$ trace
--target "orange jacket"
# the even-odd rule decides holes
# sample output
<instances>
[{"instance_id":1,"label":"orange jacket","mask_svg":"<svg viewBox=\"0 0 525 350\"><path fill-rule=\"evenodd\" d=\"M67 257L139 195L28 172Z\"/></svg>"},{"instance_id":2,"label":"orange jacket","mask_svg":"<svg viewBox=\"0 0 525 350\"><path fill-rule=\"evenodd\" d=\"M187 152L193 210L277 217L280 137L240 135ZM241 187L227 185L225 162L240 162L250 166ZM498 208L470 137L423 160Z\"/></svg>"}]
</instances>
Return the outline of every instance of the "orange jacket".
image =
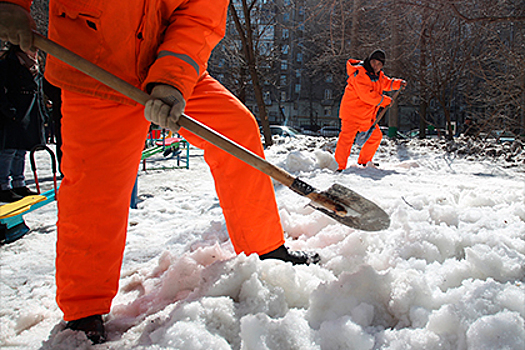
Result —
<instances>
[{"instance_id":1,"label":"orange jacket","mask_svg":"<svg viewBox=\"0 0 525 350\"><path fill-rule=\"evenodd\" d=\"M362 61L353 59L349 59L346 64L348 76L347 85L342 100L340 110L340 119L354 120L359 123L374 121L379 108L388 106L391 102L391 98L383 94L384 91L398 90L401 86L402 79L392 79L386 76L382 71L377 75L369 73L365 68Z\"/></svg>"},{"instance_id":2,"label":"orange jacket","mask_svg":"<svg viewBox=\"0 0 525 350\"><path fill-rule=\"evenodd\" d=\"M146 89L147 84L155 82L168 84L178 88L187 100L191 95L196 82L207 69L207 62L212 50L224 35L228 4L227 0L50 0L49 7L50 18L48 35L50 39L134 85ZM55 58L50 57L46 65L46 78L55 85L73 91L130 104L134 102ZM29 10L32 0L7 0Z\"/></svg>"}]
</instances>

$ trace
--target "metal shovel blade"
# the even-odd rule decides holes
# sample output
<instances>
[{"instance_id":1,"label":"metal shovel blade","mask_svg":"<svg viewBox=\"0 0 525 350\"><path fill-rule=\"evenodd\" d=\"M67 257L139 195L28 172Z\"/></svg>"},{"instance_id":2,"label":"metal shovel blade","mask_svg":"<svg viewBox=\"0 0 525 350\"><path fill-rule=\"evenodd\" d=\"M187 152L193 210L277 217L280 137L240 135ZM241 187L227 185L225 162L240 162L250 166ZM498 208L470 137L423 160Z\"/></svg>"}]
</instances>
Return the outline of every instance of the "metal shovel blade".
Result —
<instances>
[{"instance_id":1,"label":"metal shovel blade","mask_svg":"<svg viewBox=\"0 0 525 350\"><path fill-rule=\"evenodd\" d=\"M359 146L363 146L370 137L374 129L372 128L365 132L358 132L355 138L355 139L354 143L358 145Z\"/></svg>"},{"instance_id":2,"label":"metal shovel blade","mask_svg":"<svg viewBox=\"0 0 525 350\"><path fill-rule=\"evenodd\" d=\"M324 196L343 206L347 212L346 216L342 216L321 206L317 206L315 202L309 203L318 210L329 216L335 220L347 226L361 230L368 231L378 231L387 229L390 224L390 219L388 214L378 206L355 192L339 184L335 184L327 190L320 193L321 196Z\"/></svg>"}]
</instances>

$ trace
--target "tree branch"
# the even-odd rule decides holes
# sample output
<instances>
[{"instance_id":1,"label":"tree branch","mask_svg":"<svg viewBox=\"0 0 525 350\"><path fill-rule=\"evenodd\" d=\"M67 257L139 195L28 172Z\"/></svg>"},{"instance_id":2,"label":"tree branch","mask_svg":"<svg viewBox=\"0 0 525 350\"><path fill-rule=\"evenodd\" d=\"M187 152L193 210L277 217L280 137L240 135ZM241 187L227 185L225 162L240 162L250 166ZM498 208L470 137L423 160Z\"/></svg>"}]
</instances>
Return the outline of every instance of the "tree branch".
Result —
<instances>
[{"instance_id":1,"label":"tree branch","mask_svg":"<svg viewBox=\"0 0 525 350\"><path fill-rule=\"evenodd\" d=\"M495 22L517 22L525 20L525 16L490 16L472 17L468 17L460 12L456 6L452 1L449 1L449 4L454 13L460 18L469 23L478 22L488 22L492 23Z\"/></svg>"}]
</instances>

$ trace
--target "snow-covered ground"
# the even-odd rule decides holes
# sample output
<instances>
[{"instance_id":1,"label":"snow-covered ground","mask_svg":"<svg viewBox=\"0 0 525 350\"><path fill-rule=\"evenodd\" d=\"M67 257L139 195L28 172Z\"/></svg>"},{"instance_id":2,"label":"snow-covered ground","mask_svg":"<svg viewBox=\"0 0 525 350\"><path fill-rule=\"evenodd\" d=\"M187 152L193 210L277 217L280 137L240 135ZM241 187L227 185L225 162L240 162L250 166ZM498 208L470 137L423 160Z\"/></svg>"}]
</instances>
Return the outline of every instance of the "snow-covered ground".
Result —
<instances>
[{"instance_id":1,"label":"snow-covered ground","mask_svg":"<svg viewBox=\"0 0 525 350\"><path fill-rule=\"evenodd\" d=\"M362 232L339 224L308 206L308 200L276 183L276 194L288 245L293 249L316 250L323 257L319 266L298 266L271 260L259 261L256 256L234 255L208 169L203 160L201 151L193 149L189 170L149 170L139 174L139 208L131 210L128 237L119 291L107 319L109 342L92 347L82 334L63 330L62 315L55 302L54 272L56 204L50 204L25 216L32 232L16 242L1 247L0 347L4 349L241 349L245 350L426 349L492 349L525 350L525 152L519 144L489 146L462 139L453 144L437 140L414 140L409 143L384 141L375 158L381 168L351 166L341 174L334 174L335 165L331 155L335 140L309 137L284 141L266 150L266 157L274 163L322 191L336 182L352 189L378 204L391 216L391 228L378 232ZM37 156L43 180L49 175L47 153ZM148 167L172 165L174 161L158 156ZM354 151L349 164L354 164L357 156ZM44 181L44 189L50 188L52 182Z\"/></svg>"}]
</instances>

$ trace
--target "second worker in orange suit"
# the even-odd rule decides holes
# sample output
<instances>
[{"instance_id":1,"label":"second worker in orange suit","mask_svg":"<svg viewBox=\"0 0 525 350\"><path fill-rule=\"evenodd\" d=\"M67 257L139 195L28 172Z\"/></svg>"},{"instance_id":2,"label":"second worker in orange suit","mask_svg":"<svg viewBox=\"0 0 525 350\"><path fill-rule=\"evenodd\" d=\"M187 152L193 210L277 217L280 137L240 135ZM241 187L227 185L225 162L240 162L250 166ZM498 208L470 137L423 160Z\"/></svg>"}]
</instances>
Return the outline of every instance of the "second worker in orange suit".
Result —
<instances>
[{"instance_id":1,"label":"second worker in orange suit","mask_svg":"<svg viewBox=\"0 0 525 350\"><path fill-rule=\"evenodd\" d=\"M398 90L406 85L405 80L388 78L382 70L386 60L386 54L381 50L376 50L363 61L353 59L349 59L346 64L348 77L347 84L342 100L339 114L341 121L341 129L335 152L335 159L338 164L338 172L346 168L348 159L357 132L367 132L374 122L380 107L387 107L391 102L391 98L383 94L384 91ZM382 132L377 124L370 137L362 147L357 162L364 166L372 160L378 148L382 138Z\"/></svg>"}]
</instances>

